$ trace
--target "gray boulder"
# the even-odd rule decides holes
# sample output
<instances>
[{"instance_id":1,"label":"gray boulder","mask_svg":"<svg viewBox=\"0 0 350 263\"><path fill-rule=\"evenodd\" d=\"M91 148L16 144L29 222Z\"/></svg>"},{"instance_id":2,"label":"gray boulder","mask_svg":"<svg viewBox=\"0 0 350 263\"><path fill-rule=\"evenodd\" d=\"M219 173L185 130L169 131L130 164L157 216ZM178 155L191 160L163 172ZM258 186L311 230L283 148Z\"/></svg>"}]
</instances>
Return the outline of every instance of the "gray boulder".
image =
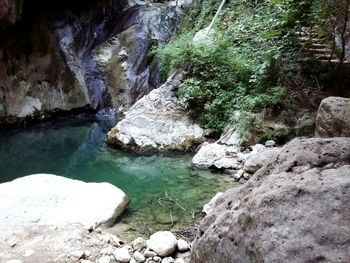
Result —
<instances>
[{"instance_id":1,"label":"gray boulder","mask_svg":"<svg viewBox=\"0 0 350 263\"><path fill-rule=\"evenodd\" d=\"M265 165L242 187L229 190L220 199L213 211L201 223L198 234L194 242L191 257L191 262L231 262L350 262L350 190L350 138L314 139L294 140L284 147L277 158L270 163Z\"/></svg>"},{"instance_id":2,"label":"gray boulder","mask_svg":"<svg viewBox=\"0 0 350 263\"><path fill-rule=\"evenodd\" d=\"M192 122L184 110L179 104L179 102L173 91L181 82L183 76L181 72L180 74L175 74L168 79L167 82L157 89L154 90L135 103L126 114L125 118L116 125L107 135L107 142L111 145L124 149L142 152L153 151L189 151L204 140L205 131L196 124Z\"/></svg>"},{"instance_id":3,"label":"gray boulder","mask_svg":"<svg viewBox=\"0 0 350 263\"><path fill-rule=\"evenodd\" d=\"M272 160L276 158L279 153L280 153L281 149L280 147L276 147L274 148L268 148L260 152L255 153L249 156L245 162L244 167L244 171L251 174L255 173L258 170L265 164L272 161Z\"/></svg>"},{"instance_id":4,"label":"gray boulder","mask_svg":"<svg viewBox=\"0 0 350 263\"><path fill-rule=\"evenodd\" d=\"M332 97L328 97L322 101L318 110L316 122L316 129L315 133L317 137L350 137L350 98Z\"/></svg>"}]
</instances>

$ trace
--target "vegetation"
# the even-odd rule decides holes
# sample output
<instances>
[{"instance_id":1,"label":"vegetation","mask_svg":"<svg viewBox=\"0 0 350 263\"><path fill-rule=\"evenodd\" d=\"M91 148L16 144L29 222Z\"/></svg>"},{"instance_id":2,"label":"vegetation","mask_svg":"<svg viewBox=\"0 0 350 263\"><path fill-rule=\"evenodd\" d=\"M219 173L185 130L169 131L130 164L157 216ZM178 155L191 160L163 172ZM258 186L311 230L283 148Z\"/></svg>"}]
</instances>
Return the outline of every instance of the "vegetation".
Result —
<instances>
[{"instance_id":1,"label":"vegetation","mask_svg":"<svg viewBox=\"0 0 350 263\"><path fill-rule=\"evenodd\" d=\"M282 113L293 109L293 99L288 90L290 77L298 74L294 71L298 68L298 56L300 49L297 44L296 33L306 27L311 28L327 28L326 32L328 39L335 39L339 32L342 39L346 42L348 38L348 32L344 32L344 21L348 21L348 7L342 16L337 13L340 7L333 7L330 0L315 1L311 0L268 0L264 1L248 0L235 0L227 1L214 27L215 33L209 32L205 40L198 43L192 42L196 32L208 26L218 7L219 2L212 0L203 0L190 11L189 17L181 31L169 44L159 47L157 51L161 64L162 74L167 75L179 68L183 68L188 72L187 78L179 88L178 92L182 105L190 110L193 116L206 128L210 128L221 134L228 122L235 122L240 127L246 127L252 122L250 113L261 112L267 109ZM339 0L339 6L347 4L347 0ZM309 64L309 72L316 66ZM340 58L345 59L345 52Z\"/></svg>"}]
</instances>

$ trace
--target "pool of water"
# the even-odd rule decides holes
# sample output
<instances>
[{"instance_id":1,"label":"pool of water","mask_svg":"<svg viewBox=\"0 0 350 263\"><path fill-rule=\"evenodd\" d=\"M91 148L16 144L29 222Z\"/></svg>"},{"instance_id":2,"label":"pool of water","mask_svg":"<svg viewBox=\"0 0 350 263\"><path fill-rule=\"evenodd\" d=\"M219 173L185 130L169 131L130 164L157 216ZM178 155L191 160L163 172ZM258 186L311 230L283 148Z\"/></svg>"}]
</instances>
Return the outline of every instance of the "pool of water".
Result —
<instances>
[{"instance_id":1,"label":"pool of water","mask_svg":"<svg viewBox=\"0 0 350 263\"><path fill-rule=\"evenodd\" d=\"M109 182L120 188L130 197L131 201L126 211L114 229L116 234L132 238L138 235L146 235L156 230L175 229L180 229L196 222L202 217L201 208L216 192L226 190L234 185L233 180L227 176L194 169L191 165L191 155L162 155L144 156L128 154L108 147L104 142L106 133L112 124L105 122L75 120L59 122L40 124L24 129L13 129L0 132L0 184L26 175L38 173L50 173L88 182Z\"/></svg>"}]
</instances>

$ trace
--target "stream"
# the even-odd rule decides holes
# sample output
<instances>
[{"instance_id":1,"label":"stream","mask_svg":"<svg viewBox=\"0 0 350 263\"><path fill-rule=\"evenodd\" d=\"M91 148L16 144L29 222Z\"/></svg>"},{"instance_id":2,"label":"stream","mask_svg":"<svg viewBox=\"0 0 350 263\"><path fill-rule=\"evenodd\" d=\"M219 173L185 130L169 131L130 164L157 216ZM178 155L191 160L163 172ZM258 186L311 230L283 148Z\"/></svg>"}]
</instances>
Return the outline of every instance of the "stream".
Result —
<instances>
[{"instance_id":1,"label":"stream","mask_svg":"<svg viewBox=\"0 0 350 263\"><path fill-rule=\"evenodd\" d=\"M218 191L223 191L232 187L235 183L227 175L215 174L208 171L198 170L191 166L191 156L183 154L141 156L123 152L113 149L105 144L105 136L112 124L107 121L73 119L68 121L48 122L34 125L24 129L13 129L0 131L0 183L7 182L20 177L37 173L49 173L89 182L108 182L123 190L130 197L131 202L121 218L111 231L126 240L139 236L144 236L157 230L182 229L199 222L203 215L201 211L204 204L208 202Z\"/></svg>"}]
</instances>

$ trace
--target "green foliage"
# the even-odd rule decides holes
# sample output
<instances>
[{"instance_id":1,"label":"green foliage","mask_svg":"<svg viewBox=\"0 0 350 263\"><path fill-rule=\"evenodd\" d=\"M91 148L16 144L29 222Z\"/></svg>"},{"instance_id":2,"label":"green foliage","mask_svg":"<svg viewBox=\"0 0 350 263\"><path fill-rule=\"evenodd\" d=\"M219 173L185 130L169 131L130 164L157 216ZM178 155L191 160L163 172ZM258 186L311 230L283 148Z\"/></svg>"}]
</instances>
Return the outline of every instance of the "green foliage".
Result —
<instances>
[{"instance_id":1,"label":"green foliage","mask_svg":"<svg viewBox=\"0 0 350 263\"><path fill-rule=\"evenodd\" d=\"M202 1L201 9L192 27L184 30L168 44L157 49L163 75L167 75L179 68L184 68L188 73L188 77L179 88L178 92L182 105L191 110L193 116L206 128L210 128L222 133L227 122L232 121L234 112L238 111L245 114L245 118L241 117L238 122L245 130L250 122L249 117L251 112L260 111L266 108L272 108L277 106L281 109L287 108L290 101L284 88L280 74L283 70L287 61L292 59L294 50L289 48L292 38L286 29L286 25L289 20L285 11L277 1L269 1L256 5L255 1L243 0L229 1L220 16L216 24L215 33L211 40L200 44L192 44L198 23L203 27L209 25L208 14L214 14L219 3L215 1L214 9L211 0Z\"/></svg>"},{"instance_id":2,"label":"green foliage","mask_svg":"<svg viewBox=\"0 0 350 263\"><path fill-rule=\"evenodd\" d=\"M288 138L290 134L286 131L281 129L280 130L276 130L268 132L267 132L263 134L259 137L259 142L263 144L267 141L269 140L273 140L277 142L278 144L282 144L289 140L288 139Z\"/></svg>"}]
</instances>

